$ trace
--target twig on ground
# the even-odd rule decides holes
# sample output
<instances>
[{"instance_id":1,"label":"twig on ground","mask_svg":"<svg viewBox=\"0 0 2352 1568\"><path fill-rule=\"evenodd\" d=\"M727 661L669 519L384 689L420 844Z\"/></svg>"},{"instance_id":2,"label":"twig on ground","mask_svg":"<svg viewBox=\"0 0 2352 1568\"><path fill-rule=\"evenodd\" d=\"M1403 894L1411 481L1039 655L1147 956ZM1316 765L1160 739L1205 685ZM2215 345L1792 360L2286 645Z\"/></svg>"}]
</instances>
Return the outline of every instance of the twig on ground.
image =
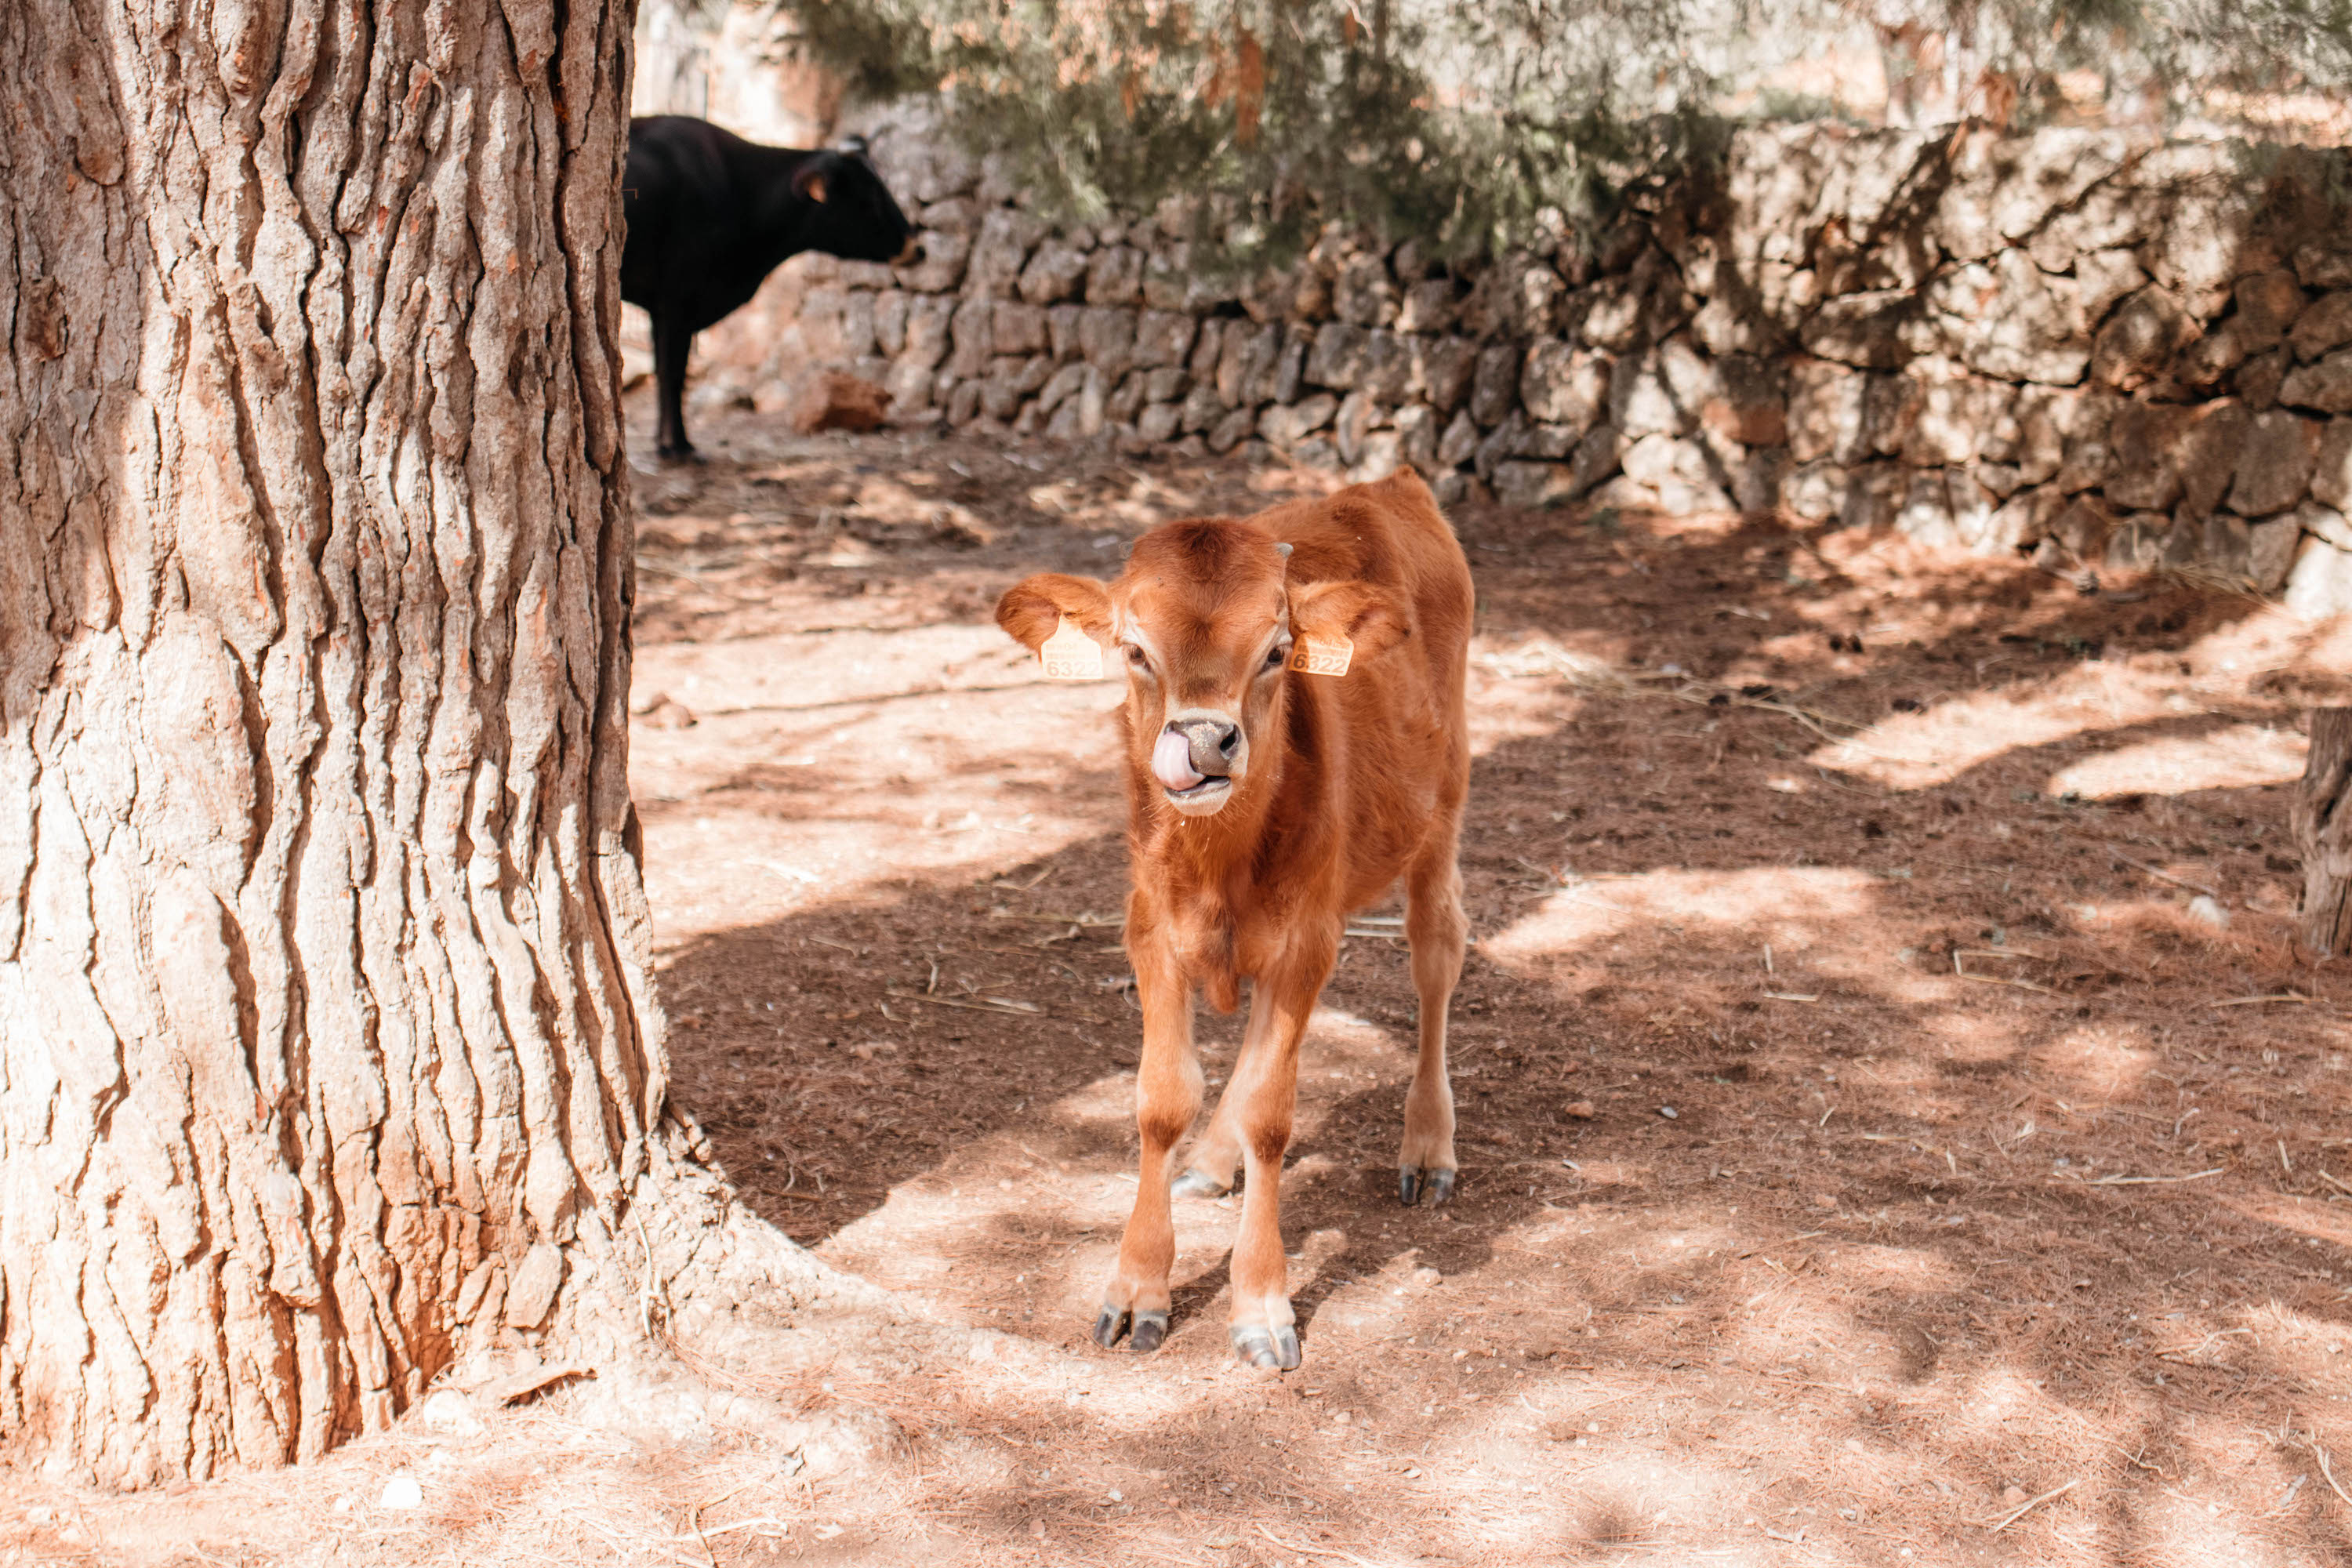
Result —
<instances>
[{"instance_id":1,"label":"twig on ground","mask_svg":"<svg viewBox=\"0 0 2352 1568\"><path fill-rule=\"evenodd\" d=\"M2352 1186L2319 1167L2314 1166L2313 1169L2321 1180L2343 1194L2352 1196Z\"/></svg>"},{"instance_id":2,"label":"twig on ground","mask_svg":"<svg viewBox=\"0 0 2352 1568\"><path fill-rule=\"evenodd\" d=\"M2333 1475L2326 1450L2317 1443L2315 1436L2311 1445L2317 1458L2323 1478L2331 1489L2348 1506L2352 1506L2352 1494L2347 1494Z\"/></svg>"},{"instance_id":3,"label":"twig on ground","mask_svg":"<svg viewBox=\"0 0 2352 1568\"><path fill-rule=\"evenodd\" d=\"M2052 1500L2074 1489L2081 1483L2078 1478L2038 1496L2032 1498L1991 1521L1988 1521L1986 1527L1993 1533L2001 1532L2037 1506Z\"/></svg>"},{"instance_id":4,"label":"twig on ground","mask_svg":"<svg viewBox=\"0 0 2352 1568\"><path fill-rule=\"evenodd\" d=\"M1286 1542L1275 1535L1260 1522L1254 1527L1260 1535L1282 1550L1337 1559L1357 1564L1361 1568L1378 1568L1364 1558L1344 1550Z\"/></svg>"},{"instance_id":5,"label":"twig on ground","mask_svg":"<svg viewBox=\"0 0 2352 1568\"><path fill-rule=\"evenodd\" d=\"M2147 874L2172 884L2218 900L2221 896L2215 889L2180 878L2158 868L2116 852L2110 848L2111 857L2117 862L2139 869Z\"/></svg>"},{"instance_id":6,"label":"twig on ground","mask_svg":"<svg viewBox=\"0 0 2352 1568\"><path fill-rule=\"evenodd\" d=\"M2099 1185L2150 1184L2192 1182L2224 1173L2226 1167L2217 1167L2197 1173L2179 1175L2109 1175L2095 1179L2085 1184Z\"/></svg>"},{"instance_id":7,"label":"twig on ground","mask_svg":"<svg viewBox=\"0 0 2352 1568\"><path fill-rule=\"evenodd\" d=\"M2208 1003L2209 1007L2217 1008L2279 1003L2300 1005L2307 1004L2313 999L2295 992L2269 994L2252 994Z\"/></svg>"}]
</instances>

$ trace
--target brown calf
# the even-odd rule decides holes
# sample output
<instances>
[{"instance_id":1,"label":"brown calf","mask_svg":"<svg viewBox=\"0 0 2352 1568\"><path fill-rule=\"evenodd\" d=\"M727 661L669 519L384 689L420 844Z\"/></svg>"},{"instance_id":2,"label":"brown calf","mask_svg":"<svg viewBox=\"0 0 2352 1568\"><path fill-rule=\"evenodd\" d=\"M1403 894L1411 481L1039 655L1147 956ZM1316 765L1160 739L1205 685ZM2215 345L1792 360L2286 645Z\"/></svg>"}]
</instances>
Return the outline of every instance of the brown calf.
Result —
<instances>
[{"instance_id":1,"label":"brown calf","mask_svg":"<svg viewBox=\"0 0 2352 1568\"><path fill-rule=\"evenodd\" d=\"M1474 594L1464 553L1426 486L1405 469L1384 480L1241 519L1167 523L1141 538L1115 582L1044 574L1013 586L996 608L1000 626L1034 650L1069 622L1127 665L1124 710L1132 886L1125 930L1144 1019L1138 1095L1141 1182L1095 1333L1108 1347L1132 1320L1134 1349L1153 1351L1168 1333L1173 1245L1170 1152L1199 1111L1203 1081L1192 1035L1193 991L1230 1013L1249 978L1253 1007L1231 1082L1174 1189L1186 1194L1223 1193L1244 1168L1244 1205L1231 1267L1233 1345L1249 1363L1289 1370L1300 1362L1279 1226L1280 1170L1293 1124L1299 1042L1337 954L1346 918L1403 879L1420 1019L1417 1071L1407 1097L1400 1166L1401 1199L1446 1201L1455 1183L1453 1105L1445 1062L1447 1004L1462 968L1465 934L1455 849L1469 774L1464 681Z\"/></svg>"}]
</instances>

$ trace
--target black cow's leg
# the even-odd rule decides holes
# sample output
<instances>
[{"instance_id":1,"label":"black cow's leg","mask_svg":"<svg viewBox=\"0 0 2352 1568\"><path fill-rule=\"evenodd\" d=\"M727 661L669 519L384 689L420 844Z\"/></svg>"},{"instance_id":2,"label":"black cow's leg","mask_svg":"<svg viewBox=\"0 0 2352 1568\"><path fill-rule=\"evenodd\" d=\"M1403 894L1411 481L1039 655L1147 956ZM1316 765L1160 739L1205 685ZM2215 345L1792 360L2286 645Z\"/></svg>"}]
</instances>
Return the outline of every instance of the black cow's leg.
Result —
<instances>
[{"instance_id":1,"label":"black cow's leg","mask_svg":"<svg viewBox=\"0 0 2352 1568\"><path fill-rule=\"evenodd\" d=\"M677 321L666 321L657 315L654 322L654 342L658 399L657 447L660 457L673 460L693 460L697 455L686 433L683 417L683 388L693 334Z\"/></svg>"}]
</instances>

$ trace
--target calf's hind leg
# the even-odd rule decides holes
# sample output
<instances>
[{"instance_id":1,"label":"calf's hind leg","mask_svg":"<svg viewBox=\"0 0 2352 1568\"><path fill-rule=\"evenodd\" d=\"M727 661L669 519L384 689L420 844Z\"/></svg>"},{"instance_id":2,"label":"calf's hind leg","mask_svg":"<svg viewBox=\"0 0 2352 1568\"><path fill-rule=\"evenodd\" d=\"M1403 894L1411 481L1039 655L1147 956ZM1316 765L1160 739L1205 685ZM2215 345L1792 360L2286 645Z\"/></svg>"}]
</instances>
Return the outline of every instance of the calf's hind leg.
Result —
<instances>
[{"instance_id":1,"label":"calf's hind leg","mask_svg":"<svg viewBox=\"0 0 2352 1568\"><path fill-rule=\"evenodd\" d=\"M1453 1143L1454 1113L1447 1065L1447 1013L1463 966L1466 932L1454 832L1448 833L1409 868L1407 922L1412 973L1418 995L1419 1042L1415 1073L1407 1097L1400 1159L1399 1200L1410 1207L1425 1192L1433 1205L1444 1204L1453 1194L1458 1167Z\"/></svg>"},{"instance_id":2,"label":"calf's hind leg","mask_svg":"<svg viewBox=\"0 0 2352 1568\"><path fill-rule=\"evenodd\" d=\"M1272 1016L1269 990L1265 985L1253 985L1251 1010L1226 1092L1221 1097L1208 1126L1196 1141L1172 1189L1175 1196L1217 1196L1233 1187L1236 1168L1243 1160L1240 1116L1243 1100L1238 1087L1252 1080L1257 1057L1266 1048Z\"/></svg>"}]
</instances>

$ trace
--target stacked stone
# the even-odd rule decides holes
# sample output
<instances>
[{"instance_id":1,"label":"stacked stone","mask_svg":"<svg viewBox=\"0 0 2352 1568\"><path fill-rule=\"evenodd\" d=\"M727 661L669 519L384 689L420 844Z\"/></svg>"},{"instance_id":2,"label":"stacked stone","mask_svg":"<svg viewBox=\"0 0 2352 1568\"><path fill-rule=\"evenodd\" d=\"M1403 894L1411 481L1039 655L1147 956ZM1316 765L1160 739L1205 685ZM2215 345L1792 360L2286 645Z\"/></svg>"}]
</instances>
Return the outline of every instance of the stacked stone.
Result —
<instances>
[{"instance_id":1,"label":"stacked stone","mask_svg":"<svg viewBox=\"0 0 2352 1568\"><path fill-rule=\"evenodd\" d=\"M926 261L907 270L802 258L796 352L882 382L898 422L1223 453L1255 441L1297 462L1371 477L1409 462L1453 500L1484 484L1506 505L1772 510L1991 552L2038 550L2053 564L2195 567L2316 608L2351 605L2352 334L2352 236L2331 192L2347 183L2344 154L2218 143L2146 144L2116 132L2055 129L2023 137L1793 125L1743 132L1717 182L1591 246L1448 273L1413 242L1383 248L1333 232L1292 268L1241 285L1192 265L1182 204L1095 227L1056 229L1024 207L1001 175L913 138L877 153L922 226Z\"/></svg>"}]
</instances>

